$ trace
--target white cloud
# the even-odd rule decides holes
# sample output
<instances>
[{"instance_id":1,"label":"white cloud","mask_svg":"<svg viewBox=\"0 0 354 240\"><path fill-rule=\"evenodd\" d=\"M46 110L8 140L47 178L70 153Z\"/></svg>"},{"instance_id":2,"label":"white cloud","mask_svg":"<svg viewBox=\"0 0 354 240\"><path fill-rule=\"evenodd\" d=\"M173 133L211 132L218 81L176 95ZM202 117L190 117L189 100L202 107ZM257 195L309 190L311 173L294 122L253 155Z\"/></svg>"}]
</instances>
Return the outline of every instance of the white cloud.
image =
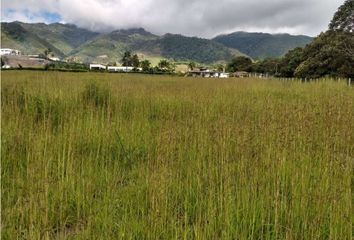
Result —
<instances>
[{"instance_id":1,"label":"white cloud","mask_svg":"<svg viewBox=\"0 0 354 240\"><path fill-rule=\"evenodd\" d=\"M230 32L235 30L273 32L287 32L295 34L302 34L315 35L326 29L329 22L337 8L342 4L344 0L246 0L168 0L47 0L2 0L2 21L11 21L16 20L28 22L48 22L46 18L41 15L42 11L58 14L63 22L72 23L85 28L98 31L106 31L115 29L135 27L143 27L153 32L162 34L167 32L208 37L224 32Z\"/></svg>"},{"instance_id":2,"label":"white cloud","mask_svg":"<svg viewBox=\"0 0 354 240\"><path fill-rule=\"evenodd\" d=\"M37 15L33 14L29 15L24 12L14 11L16 12L9 12L2 14L2 21L8 22L14 20L24 22L46 22L46 19L40 15Z\"/></svg>"}]
</instances>

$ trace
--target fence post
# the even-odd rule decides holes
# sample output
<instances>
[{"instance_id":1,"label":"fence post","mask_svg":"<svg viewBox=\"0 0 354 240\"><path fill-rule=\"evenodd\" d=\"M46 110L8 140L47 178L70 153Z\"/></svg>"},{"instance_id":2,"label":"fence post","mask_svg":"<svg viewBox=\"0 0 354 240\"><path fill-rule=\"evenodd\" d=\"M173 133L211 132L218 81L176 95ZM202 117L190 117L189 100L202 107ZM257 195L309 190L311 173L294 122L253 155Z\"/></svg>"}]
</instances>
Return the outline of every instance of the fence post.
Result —
<instances>
[{"instance_id":1,"label":"fence post","mask_svg":"<svg viewBox=\"0 0 354 240\"><path fill-rule=\"evenodd\" d=\"M351 87L352 81L352 79L350 77L348 80L348 86Z\"/></svg>"}]
</instances>

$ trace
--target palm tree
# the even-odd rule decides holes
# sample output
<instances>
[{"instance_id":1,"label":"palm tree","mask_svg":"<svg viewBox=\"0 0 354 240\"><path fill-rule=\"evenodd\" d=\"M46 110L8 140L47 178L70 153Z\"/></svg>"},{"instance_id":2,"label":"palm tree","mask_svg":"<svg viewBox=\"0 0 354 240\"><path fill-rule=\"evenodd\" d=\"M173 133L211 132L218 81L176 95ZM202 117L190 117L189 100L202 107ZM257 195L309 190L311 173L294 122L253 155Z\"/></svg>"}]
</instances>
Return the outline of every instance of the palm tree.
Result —
<instances>
[{"instance_id":1,"label":"palm tree","mask_svg":"<svg viewBox=\"0 0 354 240\"><path fill-rule=\"evenodd\" d=\"M188 66L190 70L194 70L195 66L196 68L196 63L194 62L189 62Z\"/></svg>"}]
</instances>

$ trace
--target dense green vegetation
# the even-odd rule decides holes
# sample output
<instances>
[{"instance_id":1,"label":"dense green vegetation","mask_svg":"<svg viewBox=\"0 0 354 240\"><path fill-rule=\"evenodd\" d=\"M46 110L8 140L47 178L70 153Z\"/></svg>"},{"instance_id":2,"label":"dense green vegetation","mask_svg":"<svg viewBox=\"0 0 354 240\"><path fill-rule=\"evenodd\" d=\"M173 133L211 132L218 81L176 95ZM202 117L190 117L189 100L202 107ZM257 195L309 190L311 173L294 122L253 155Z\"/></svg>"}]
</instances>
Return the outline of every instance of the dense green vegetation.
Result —
<instances>
[{"instance_id":1,"label":"dense green vegetation","mask_svg":"<svg viewBox=\"0 0 354 240\"><path fill-rule=\"evenodd\" d=\"M38 54L42 53L47 49L51 49L54 55L77 61L89 62L112 63L110 62L118 63L121 59L126 51L131 51L148 60L159 59L167 59L175 61L181 61L190 60L202 63L211 63L219 61L228 61L234 56L242 55L237 49L230 49L216 42L210 40L193 37L187 37L180 35L167 34L163 36L158 36L146 31L141 28L136 28L125 30L119 30L104 34L100 34L76 27L75 25L57 23L48 25L43 23L35 24L29 24L17 22L12 23L4 23L2 27L2 46L21 50L26 54Z\"/></svg>"},{"instance_id":2,"label":"dense green vegetation","mask_svg":"<svg viewBox=\"0 0 354 240\"><path fill-rule=\"evenodd\" d=\"M134 30L119 31L109 34L100 36L92 41L85 44L73 52L73 55L91 60L96 59L98 55L103 55L107 58L102 58L101 61L116 60L121 58L127 50L137 53L145 58L149 58L149 56L158 56L162 58L170 59L176 61L180 61L191 60L203 63L210 63L218 61L223 61L230 60L233 56L242 55L241 53L236 50L232 50L218 43L205 39L193 37L187 37L180 35L167 34L161 37L149 33L142 29L138 29Z\"/></svg>"},{"instance_id":3,"label":"dense green vegetation","mask_svg":"<svg viewBox=\"0 0 354 240\"><path fill-rule=\"evenodd\" d=\"M228 71L245 71L257 73L266 73L277 77L300 78L310 78L314 79L323 77L342 78L354 78L354 34L349 32L329 30L315 38L313 42L308 45L304 48L296 48L290 51L282 58L270 58L259 61L253 62L246 57L237 57L228 63L227 67Z\"/></svg>"},{"instance_id":4,"label":"dense green vegetation","mask_svg":"<svg viewBox=\"0 0 354 240\"><path fill-rule=\"evenodd\" d=\"M138 55L137 54L133 54L129 51L126 51L123 55L121 62L122 62L122 66L133 67L134 72L157 74L167 73L171 74L175 72L175 64L169 61L164 59L160 60L156 66L152 67L150 61L146 59L141 61ZM140 68L142 69L137 69Z\"/></svg>"},{"instance_id":5,"label":"dense green vegetation","mask_svg":"<svg viewBox=\"0 0 354 240\"><path fill-rule=\"evenodd\" d=\"M251 239L352 239L352 184L354 148L354 92L344 84L325 80L306 84L257 79L203 79L123 74L2 71L1 102L2 119L1 123L2 239Z\"/></svg>"},{"instance_id":6,"label":"dense green vegetation","mask_svg":"<svg viewBox=\"0 0 354 240\"><path fill-rule=\"evenodd\" d=\"M49 64L48 63L45 67L45 70L60 70L77 71L87 71L89 70L89 66L85 64L76 63L64 62L53 62Z\"/></svg>"},{"instance_id":7,"label":"dense green vegetation","mask_svg":"<svg viewBox=\"0 0 354 240\"><path fill-rule=\"evenodd\" d=\"M339 30L347 32L354 32L354 1L352 0L345 0L345 2L340 6L338 10L335 14L331 22L330 21L329 29L332 30Z\"/></svg>"},{"instance_id":8,"label":"dense green vegetation","mask_svg":"<svg viewBox=\"0 0 354 240\"><path fill-rule=\"evenodd\" d=\"M239 57L233 58L229 64L227 66L227 71L229 72L246 71L252 71L252 66L253 64L251 59L247 57L241 56Z\"/></svg>"},{"instance_id":9,"label":"dense green vegetation","mask_svg":"<svg viewBox=\"0 0 354 240\"><path fill-rule=\"evenodd\" d=\"M243 55L238 51L229 49L221 44L205 39L194 37L186 37L181 35L171 34L166 34L161 38L154 42L147 43L144 47L143 51L156 47L161 56L171 59L179 61L186 61L190 60L202 63L213 63L218 61L229 60L234 56L238 56Z\"/></svg>"},{"instance_id":10,"label":"dense green vegetation","mask_svg":"<svg viewBox=\"0 0 354 240\"><path fill-rule=\"evenodd\" d=\"M304 48L302 56L302 61L294 71L294 75L300 77L319 77L327 75L332 76L354 78L354 19L354 0L346 0L342 6L340 6L329 25L329 30L321 34L310 44Z\"/></svg>"},{"instance_id":11,"label":"dense green vegetation","mask_svg":"<svg viewBox=\"0 0 354 240\"><path fill-rule=\"evenodd\" d=\"M295 36L287 34L277 34L255 33L240 32L236 32L226 35L220 35L213 39L213 40L223 44L228 47L237 49L246 54L254 59L259 59L281 57L287 53L288 51L297 47L303 47L312 41L312 38L307 36Z\"/></svg>"},{"instance_id":12,"label":"dense green vegetation","mask_svg":"<svg viewBox=\"0 0 354 240\"><path fill-rule=\"evenodd\" d=\"M325 76L338 77L354 78L354 34L353 30L354 8L354 0L348 0L338 9L329 25L329 30L321 34L313 40L314 41L302 49L297 49L288 53L280 63L280 75L291 76L305 78L317 78Z\"/></svg>"},{"instance_id":13,"label":"dense green vegetation","mask_svg":"<svg viewBox=\"0 0 354 240\"><path fill-rule=\"evenodd\" d=\"M106 34L102 34L96 38L82 45L73 51L71 54L72 57L76 57L83 60L87 62L97 61L98 62L119 62L123 56L126 51L131 51L138 52L140 46L144 44L148 41L157 39L159 37L148 32L141 28L135 28L137 29L122 30L114 31L110 33Z\"/></svg>"},{"instance_id":14,"label":"dense green vegetation","mask_svg":"<svg viewBox=\"0 0 354 240\"><path fill-rule=\"evenodd\" d=\"M341 77L354 78L354 33L347 32L339 30L335 31L330 30L318 36L313 42L303 49L302 58L301 62L294 70L293 76L298 77L318 78L324 76Z\"/></svg>"},{"instance_id":15,"label":"dense green vegetation","mask_svg":"<svg viewBox=\"0 0 354 240\"><path fill-rule=\"evenodd\" d=\"M267 59L253 63L248 59L240 57L235 58L228 64L228 68L232 71L250 71L260 73L266 73L277 76L284 77L313 78L329 77L340 78L354 78L354 28L353 24L354 14L354 0L347 0L338 10L335 14L329 26L329 30L321 34L317 37L309 44L303 48L296 48L289 51L283 58L273 59Z\"/></svg>"}]
</instances>

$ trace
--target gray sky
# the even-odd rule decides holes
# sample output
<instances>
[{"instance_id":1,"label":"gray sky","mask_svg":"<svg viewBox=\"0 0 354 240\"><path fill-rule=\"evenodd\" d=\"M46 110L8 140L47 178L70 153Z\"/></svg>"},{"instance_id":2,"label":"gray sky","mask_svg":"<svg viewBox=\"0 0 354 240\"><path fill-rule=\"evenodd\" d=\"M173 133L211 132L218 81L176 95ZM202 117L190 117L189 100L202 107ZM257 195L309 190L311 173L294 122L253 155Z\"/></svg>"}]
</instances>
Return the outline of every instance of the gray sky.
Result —
<instances>
[{"instance_id":1,"label":"gray sky","mask_svg":"<svg viewBox=\"0 0 354 240\"><path fill-rule=\"evenodd\" d=\"M304 34L314 36L327 29L328 24L337 8L342 4L345 0L1 0L1 21L44 22L48 23L55 22L72 23L82 27L97 31L107 31L116 29L136 27L143 27L156 34L173 33L179 33L190 36L211 37L221 33L229 33L235 31L256 31L276 33Z\"/></svg>"}]
</instances>

